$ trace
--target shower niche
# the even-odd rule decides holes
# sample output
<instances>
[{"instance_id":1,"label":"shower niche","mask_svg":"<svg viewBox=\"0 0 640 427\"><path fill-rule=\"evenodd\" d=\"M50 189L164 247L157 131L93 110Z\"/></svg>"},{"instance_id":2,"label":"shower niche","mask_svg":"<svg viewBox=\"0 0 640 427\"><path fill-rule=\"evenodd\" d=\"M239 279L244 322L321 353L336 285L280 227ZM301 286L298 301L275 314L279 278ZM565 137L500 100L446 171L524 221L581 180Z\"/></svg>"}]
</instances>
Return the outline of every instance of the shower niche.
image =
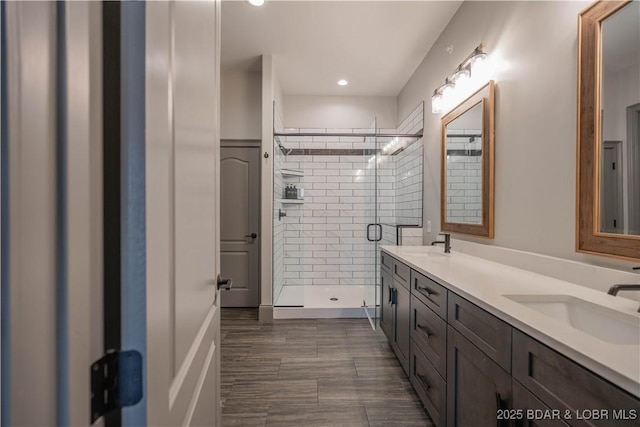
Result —
<instances>
[{"instance_id":1,"label":"shower niche","mask_svg":"<svg viewBox=\"0 0 640 427\"><path fill-rule=\"evenodd\" d=\"M375 328L380 301L379 272L379 246L385 244L396 245L403 230L418 229L422 226L422 196L423 152L422 139L424 106L421 102L395 129L379 128L375 119L369 128L329 129L285 129L279 112L274 109L273 204L273 299L274 318L368 317ZM295 186L296 197L286 197L288 186Z\"/></svg>"}]
</instances>

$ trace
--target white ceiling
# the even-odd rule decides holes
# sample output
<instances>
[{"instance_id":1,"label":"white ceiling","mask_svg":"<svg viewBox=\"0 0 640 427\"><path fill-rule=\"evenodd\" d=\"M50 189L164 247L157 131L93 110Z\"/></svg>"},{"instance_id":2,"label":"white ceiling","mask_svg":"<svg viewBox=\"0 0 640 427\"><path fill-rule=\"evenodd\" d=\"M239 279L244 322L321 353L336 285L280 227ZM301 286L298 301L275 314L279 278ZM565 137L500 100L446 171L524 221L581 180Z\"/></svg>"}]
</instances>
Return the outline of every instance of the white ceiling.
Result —
<instances>
[{"instance_id":1,"label":"white ceiling","mask_svg":"<svg viewBox=\"0 0 640 427\"><path fill-rule=\"evenodd\" d=\"M273 54L277 74L285 95L340 95L397 96L463 1L309 1L305 0L289 1L266 0L263 7L255 7L242 0L224 0L222 6L222 68L226 70L254 70L261 54ZM350 85L342 87L335 83L342 78L347 79Z\"/></svg>"}]
</instances>

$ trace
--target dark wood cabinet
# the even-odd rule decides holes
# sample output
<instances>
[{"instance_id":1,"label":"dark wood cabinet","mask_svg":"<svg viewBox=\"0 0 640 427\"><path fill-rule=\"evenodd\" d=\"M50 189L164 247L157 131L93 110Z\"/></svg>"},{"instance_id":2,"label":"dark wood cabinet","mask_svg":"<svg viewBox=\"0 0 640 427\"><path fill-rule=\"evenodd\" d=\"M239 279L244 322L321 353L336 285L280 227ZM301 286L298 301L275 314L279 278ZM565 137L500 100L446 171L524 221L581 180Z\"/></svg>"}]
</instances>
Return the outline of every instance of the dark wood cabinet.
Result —
<instances>
[{"instance_id":1,"label":"dark wood cabinet","mask_svg":"<svg viewBox=\"0 0 640 427\"><path fill-rule=\"evenodd\" d=\"M391 345L403 368L408 376L409 372L410 334L411 311L410 313L410 292L402 283L395 279L393 274L385 268L381 268L381 287L382 291L381 300L380 327L388 338Z\"/></svg>"},{"instance_id":2,"label":"dark wood cabinet","mask_svg":"<svg viewBox=\"0 0 640 427\"><path fill-rule=\"evenodd\" d=\"M448 345L447 402L447 425L451 427L483 426L484 427L509 425L509 422L498 419L499 410L512 408L511 383L511 376L489 357L453 328L449 326L447 339Z\"/></svg>"},{"instance_id":3,"label":"dark wood cabinet","mask_svg":"<svg viewBox=\"0 0 640 427\"><path fill-rule=\"evenodd\" d=\"M381 298L380 323L380 327L391 343L393 340L393 304L392 306L394 292L393 281L391 273L384 268L381 268L381 291L382 289Z\"/></svg>"},{"instance_id":4,"label":"dark wood cabinet","mask_svg":"<svg viewBox=\"0 0 640 427\"><path fill-rule=\"evenodd\" d=\"M415 343L412 339L411 345L410 368L410 380L425 408L431 417L436 427L444 427L446 424L446 382L439 374L428 358Z\"/></svg>"},{"instance_id":5,"label":"dark wood cabinet","mask_svg":"<svg viewBox=\"0 0 640 427\"><path fill-rule=\"evenodd\" d=\"M447 319L447 289L433 280L411 269L411 293L423 303L445 320Z\"/></svg>"},{"instance_id":6,"label":"dark wood cabinet","mask_svg":"<svg viewBox=\"0 0 640 427\"><path fill-rule=\"evenodd\" d=\"M448 298L448 323L462 334L487 355L488 355L496 362L508 372L511 372L511 348L512 330L511 326L476 305L451 292Z\"/></svg>"},{"instance_id":7,"label":"dark wood cabinet","mask_svg":"<svg viewBox=\"0 0 640 427\"><path fill-rule=\"evenodd\" d=\"M411 338L415 344L424 354L442 377L446 379L446 364L447 354L446 345L447 325L445 320L440 317L413 294L411 302Z\"/></svg>"},{"instance_id":8,"label":"dark wood cabinet","mask_svg":"<svg viewBox=\"0 0 640 427\"><path fill-rule=\"evenodd\" d=\"M469 426L575 427L640 426L640 400L572 360L523 333L479 306L454 293L442 284L412 268L384 253L381 260L382 299L380 325L417 393L436 426L464 427Z\"/></svg>"},{"instance_id":9,"label":"dark wood cabinet","mask_svg":"<svg viewBox=\"0 0 640 427\"><path fill-rule=\"evenodd\" d=\"M514 331L513 348L513 377L548 407L559 410L564 414L567 410L573 417L566 422L573 426L640 426L640 400L625 392L564 356L519 331ZM593 411L601 411L595 419L593 416ZM606 414L606 418L599 415Z\"/></svg>"},{"instance_id":10,"label":"dark wood cabinet","mask_svg":"<svg viewBox=\"0 0 640 427\"><path fill-rule=\"evenodd\" d=\"M409 375L410 330L410 321L411 317L410 308L410 301L411 297L408 289L401 285L396 281L394 281L395 285L394 311L394 338L392 346L405 372Z\"/></svg>"},{"instance_id":11,"label":"dark wood cabinet","mask_svg":"<svg viewBox=\"0 0 640 427\"><path fill-rule=\"evenodd\" d=\"M570 427L563 419L563 413L554 412L523 386L514 379L512 382L513 408L516 411L512 411L507 415L513 420L516 427Z\"/></svg>"},{"instance_id":12,"label":"dark wood cabinet","mask_svg":"<svg viewBox=\"0 0 640 427\"><path fill-rule=\"evenodd\" d=\"M396 260L397 259L392 259L393 266L392 271L394 280L398 282L403 286L409 290L410 272L411 270L409 266Z\"/></svg>"}]
</instances>

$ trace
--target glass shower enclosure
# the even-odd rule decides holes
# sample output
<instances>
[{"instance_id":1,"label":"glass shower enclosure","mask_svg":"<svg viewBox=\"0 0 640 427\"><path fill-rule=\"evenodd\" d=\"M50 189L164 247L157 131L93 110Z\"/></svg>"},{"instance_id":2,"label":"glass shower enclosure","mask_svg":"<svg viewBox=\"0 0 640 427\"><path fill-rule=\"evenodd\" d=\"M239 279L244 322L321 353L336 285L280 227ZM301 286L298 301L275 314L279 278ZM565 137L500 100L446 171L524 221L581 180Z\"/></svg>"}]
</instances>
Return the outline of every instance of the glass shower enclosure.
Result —
<instances>
[{"instance_id":1,"label":"glass shower enclosure","mask_svg":"<svg viewBox=\"0 0 640 427\"><path fill-rule=\"evenodd\" d=\"M394 150L394 134L382 134L375 119L368 129L284 129L277 108L274 112L273 187L273 300L275 318L326 317L369 317L372 326L376 326L380 304L379 263L379 246L384 243L396 244L395 185L398 180L396 157L391 156L403 150Z\"/></svg>"}]
</instances>

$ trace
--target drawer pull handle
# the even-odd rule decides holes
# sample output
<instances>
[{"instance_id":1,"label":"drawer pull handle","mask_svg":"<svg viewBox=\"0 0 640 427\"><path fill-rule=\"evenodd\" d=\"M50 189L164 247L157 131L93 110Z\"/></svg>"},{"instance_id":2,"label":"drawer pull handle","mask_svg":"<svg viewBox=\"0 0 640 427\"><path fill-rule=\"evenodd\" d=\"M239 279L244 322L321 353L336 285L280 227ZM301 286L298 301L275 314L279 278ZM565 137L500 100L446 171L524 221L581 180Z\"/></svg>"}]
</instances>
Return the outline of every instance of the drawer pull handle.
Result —
<instances>
[{"instance_id":1,"label":"drawer pull handle","mask_svg":"<svg viewBox=\"0 0 640 427\"><path fill-rule=\"evenodd\" d=\"M427 340L428 339L431 337L435 336L435 334L432 334L429 330L429 329L422 325L418 324L417 327L419 329L423 331L426 336Z\"/></svg>"},{"instance_id":2,"label":"drawer pull handle","mask_svg":"<svg viewBox=\"0 0 640 427\"><path fill-rule=\"evenodd\" d=\"M426 293L427 295L427 297L430 297L432 295L437 295L437 293L433 292L430 288L418 286L417 287L418 290Z\"/></svg>"},{"instance_id":3,"label":"drawer pull handle","mask_svg":"<svg viewBox=\"0 0 640 427\"><path fill-rule=\"evenodd\" d=\"M506 403L501 397L500 393L496 392L495 394L497 410L501 410L508 409L508 407ZM505 419L498 418L497 423L497 427L509 426L508 420L503 420Z\"/></svg>"},{"instance_id":4,"label":"drawer pull handle","mask_svg":"<svg viewBox=\"0 0 640 427\"><path fill-rule=\"evenodd\" d=\"M416 373L416 376L422 384L425 391L430 391L431 387L432 388L428 380L424 375Z\"/></svg>"}]
</instances>

